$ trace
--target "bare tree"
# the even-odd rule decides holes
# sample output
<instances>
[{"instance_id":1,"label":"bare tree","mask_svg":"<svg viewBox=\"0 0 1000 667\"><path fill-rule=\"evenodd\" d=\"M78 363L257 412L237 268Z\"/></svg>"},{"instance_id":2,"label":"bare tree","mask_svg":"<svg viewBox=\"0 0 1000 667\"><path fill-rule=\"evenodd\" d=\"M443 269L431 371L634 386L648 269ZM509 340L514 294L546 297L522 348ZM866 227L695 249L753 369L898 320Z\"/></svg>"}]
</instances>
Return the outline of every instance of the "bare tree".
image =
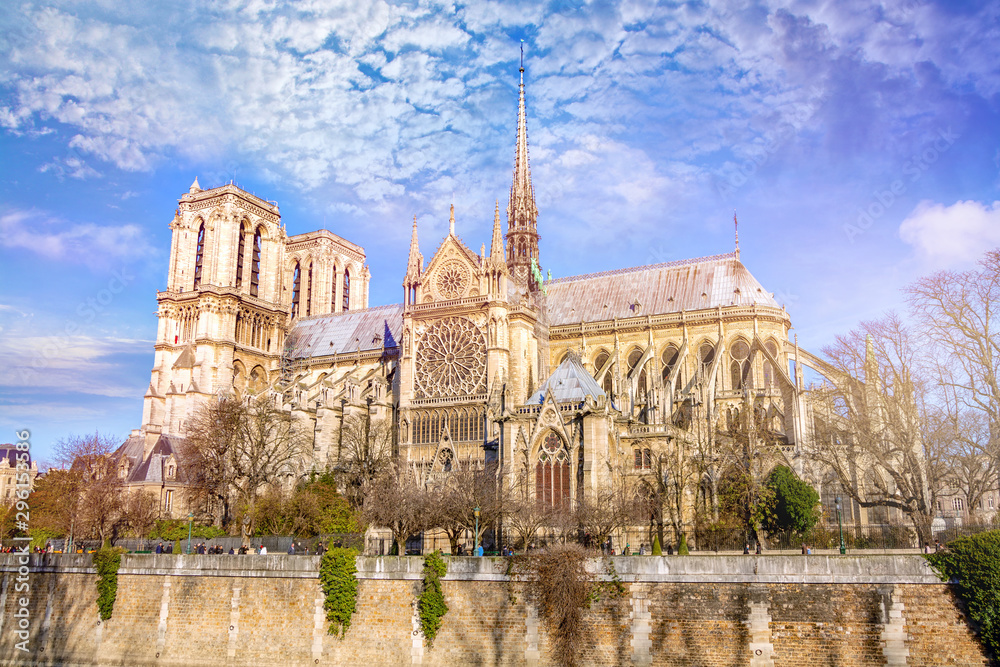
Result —
<instances>
[{"instance_id":1,"label":"bare tree","mask_svg":"<svg viewBox=\"0 0 1000 667\"><path fill-rule=\"evenodd\" d=\"M137 537L144 540L159 518L159 510L157 498L141 490L137 490L126 494L124 504L124 517L129 530Z\"/></svg>"},{"instance_id":2,"label":"bare tree","mask_svg":"<svg viewBox=\"0 0 1000 667\"><path fill-rule=\"evenodd\" d=\"M552 520L552 508L526 496L517 495L510 499L507 505L508 510L505 517L505 526L518 537L525 551L529 549L538 532L542 527L550 524Z\"/></svg>"},{"instance_id":3,"label":"bare tree","mask_svg":"<svg viewBox=\"0 0 1000 667\"><path fill-rule=\"evenodd\" d=\"M205 406L196 414L183 447L185 468L196 499L200 498L214 516L216 524L225 528L231 521L236 510L245 516L254 517L258 496L269 487L290 487L300 477L302 461L307 449L304 436L294 431L288 414L278 407L273 396L261 395L243 401L237 398L223 397ZM252 523L244 529L252 535Z\"/></svg>"},{"instance_id":4,"label":"bare tree","mask_svg":"<svg viewBox=\"0 0 1000 667\"><path fill-rule=\"evenodd\" d=\"M937 362L941 386L947 390L951 404L982 414L985 424L985 437L977 437L976 449L996 460L1000 459L1000 248L986 253L975 270L963 271L942 271L919 280L905 290L922 332L931 344L931 354ZM1000 476L1000 468L994 463L994 473Z\"/></svg>"},{"instance_id":5,"label":"bare tree","mask_svg":"<svg viewBox=\"0 0 1000 667\"><path fill-rule=\"evenodd\" d=\"M638 521L643 520L648 513L641 498L637 498L635 485L622 475L619 480L614 482L609 486L598 490L593 494L586 495L577 502L575 510L575 519L578 524L597 545L603 545L615 531L622 530Z\"/></svg>"},{"instance_id":6,"label":"bare tree","mask_svg":"<svg viewBox=\"0 0 1000 667\"><path fill-rule=\"evenodd\" d=\"M842 486L858 505L865 508L897 508L912 522L921 544L931 540L930 525L933 514L933 499L923 440L923 431L917 399L921 389L914 374L917 360L909 330L896 314L891 313L883 319L862 323L859 329L838 337L834 345L824 349L833 369L832 383L815 392L818 401L816 458L829 466L836 474Z\"/></svg>"},{"instance_id":7,"label":"bare tree","mask_svg":"<svg viewBox=\"0 0 1000 667\"><path fill-rule=\"evenodd\" d=\"M924 412L924 441L931 491L935 498L947 490L962 495L967 503L970 516L974 516L980 511L983 500L996 483L998 460L991 452L988 426L986 416L980 411L963 408L960 403L947 400Z\"/></svg>"},{"instance_id":8,"label":"bare tree","mask_svg":"<svg viewBox=\"0 0 1000 667\"><path fill-rule=\"evenodd\" d=\"M341 429L340 454L337 462L336 469L345 497L353 507L359 508L363 505L365 489L384 472L389 468L393 459L393 428L390 420L386 418L373 420L368 413L350 415L344 418Z\"/></svg>"},{"instance_id":9,"label":"bare tree","mask_svg":"<svg viewBox=\"0 0 1000 667\"><path fill-rule=\"evenodd\" d=\"M499 470L496 465L481 467L473 462L456 462L446 481L440 510L442 527L448 532L450 542L455 535L452 547L457 546L457 536L464 530L474 531L474 538L478 544L483 544L482 536L489 529L498 525L504 513L509 495L506 486L500 482ZM479 514L477 521L476 514L478 508Z\"/></svg>"},{"instance_id":10,"label":"bare tree","mask_svg":"<svg viewBox=\"0 0 1000 667\"><path fill-rule=\"evenodd\" d=\"M415 474L403 464L391 466L369 485L364 495L362 514L366 522L376 526L390 528L400 556L405 554L405 542L407 538L435 526L435 510L429 505L431 496Z\"/></svg>"},{"instance_id":11,"label":"bare tree","mask_svg":"<svg viewBox=\"0 0 1000 667\"><path fill-rule=\"evenodd\" d=\"M70 436L57 443L55 448L57 460L64 468L54 479L59 485L58 491L63 497L59 509L53 508L63 524L69 521L68 531L72 534L98 538L103 543L117 539L119 532L127 525L124 510L124 478L119 473L114 455L117 439L96 433L85 436Z\"/></svg>"},{"instance_id":12,"label":"bare tree","mask_svg":"<svg viewBox=\"0 0 1000 667\"><path fill-rule=\"evenodd\" d=\"M747 535L747 540L765 545L762 527L772 513L774 505L774 492L767 484L767 476L777 464L785 462L779 447L782 438L770 428L763 399L746 389L741 403L730 408L726 415L725 426L721 428L716 440L723 476L720 502L723 508L723 513L734 518Z\"/></svg>"}]
</instances>

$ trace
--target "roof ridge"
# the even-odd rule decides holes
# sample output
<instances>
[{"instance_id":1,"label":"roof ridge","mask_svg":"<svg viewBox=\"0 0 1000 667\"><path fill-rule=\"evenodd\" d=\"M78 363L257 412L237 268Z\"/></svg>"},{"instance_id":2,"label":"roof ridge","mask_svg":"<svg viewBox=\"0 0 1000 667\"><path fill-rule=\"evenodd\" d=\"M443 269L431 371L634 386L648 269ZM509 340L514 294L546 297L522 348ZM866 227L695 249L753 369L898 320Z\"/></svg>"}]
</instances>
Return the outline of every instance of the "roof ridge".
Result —
<instances>
[{"instance_id":1,"label":"roof ridge","mask_svg":"<svg viewBox=\"0 0 1000 667\"><path fill-rule=\"evenodd\" d=\"M717 261L728 259L738 259L735 252L714 255L654 264L623 268L573 276L561 277L545 283L549 285L594 278L625 274L652 269L672 268L704 262Z\"/></svg>"},{"instance_id":2,"label":"roof ridge","mask_svg":"<svg viewBox=\"0 0 1000 667\"><path fill-rule=\"evenodd\" d=\"M325 313L304 317L296 318L296 322L305 322L318 320L318 319L361 314L372 311L377 311L391 309L400 309L404 306L401 302L394 304L386 304L375 306L371 306L361 309L356 309L332 313Z\"/></svg>"}]
</instances>

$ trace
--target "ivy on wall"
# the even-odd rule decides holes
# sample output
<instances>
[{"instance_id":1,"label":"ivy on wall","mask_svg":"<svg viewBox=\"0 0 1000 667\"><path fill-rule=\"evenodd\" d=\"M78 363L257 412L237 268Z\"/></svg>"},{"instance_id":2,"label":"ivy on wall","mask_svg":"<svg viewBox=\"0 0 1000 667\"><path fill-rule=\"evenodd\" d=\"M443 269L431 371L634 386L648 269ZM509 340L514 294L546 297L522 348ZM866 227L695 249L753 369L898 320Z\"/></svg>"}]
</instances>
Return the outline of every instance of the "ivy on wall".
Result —
<instances>
[{"instance_id":1,"label":"ivy on wall","mask_svg":"<svg viewBox=\"0 0 1000 667\"><path fill-rule=\"evenodd\" d=\"M118 571L120 567L122 550L115 548L103 548L92 553L92 561L98 575L97 586L98 594L97 603L101 621L111 619L117 594L117 587Z\"/></svg>"},{"instance_id":2,"label":"ivy on wall","mask_svg":"<svg viewBox=\"0 0 1000 667\"><path fill-rule=\"evenodd\" d=\"M423 588L418 601L418 610L423 633L429 645L432 644L441 625L443 616L447 613L448 608L444 600L441 583L441 578L446 574L447 566L439 550L425 557L423 572Z\"/></svg>"},{"instance_id":3,"label":"ivy on wall","mask_svg":"<svg viewBox=\"0 0 1000 667\"><path fill-rule=\"evenodd\" d=\"M329 623L329 634L339 634L342 639L351 623L352 616L356 608L358 592L358 583L356 575L356 550L344 548L334 548L324 553L320 563L320 582L325 595L324 607Z\"/></svg>"}]
</instances>

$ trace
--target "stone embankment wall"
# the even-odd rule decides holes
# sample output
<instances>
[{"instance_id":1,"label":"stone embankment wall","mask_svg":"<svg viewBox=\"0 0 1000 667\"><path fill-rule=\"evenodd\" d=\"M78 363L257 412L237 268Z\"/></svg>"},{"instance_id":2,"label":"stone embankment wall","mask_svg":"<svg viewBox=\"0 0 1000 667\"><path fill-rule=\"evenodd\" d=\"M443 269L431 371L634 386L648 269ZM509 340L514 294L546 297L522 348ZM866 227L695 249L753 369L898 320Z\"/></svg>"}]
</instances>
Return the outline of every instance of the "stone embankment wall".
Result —
<instances>
[{"instance_id":1,"label":"stone embankment wall","mask_svg":"<svg viewBox=\"0 0 1000 667\"><path fill-rule=\"evenodd\" d=\"M344 640L327 634L317 557L124 555L113 618L99 623L96 602L96 576L87 555L36 555L20 574L17 556L0 556L0 664L151 665L460 665L550 665L550 635L521 583L507 579L503 560L451 557L443 588L449 611L433 647L425 647L415 614L422 558L359 558L358 609ZM914 556L825 557L821 556L617 557L610 559L624 584L625 596L602 596L586 613L586 631L578 640L585 665L779 665L988 665L949 587L938 580L922 558ZM17 649L21 619L27 619L27 652ZM609 572L606 561L596 560L588 565L597 578ZM31 591L18 588L26 579Z\"/></svg>"}]
</instances>

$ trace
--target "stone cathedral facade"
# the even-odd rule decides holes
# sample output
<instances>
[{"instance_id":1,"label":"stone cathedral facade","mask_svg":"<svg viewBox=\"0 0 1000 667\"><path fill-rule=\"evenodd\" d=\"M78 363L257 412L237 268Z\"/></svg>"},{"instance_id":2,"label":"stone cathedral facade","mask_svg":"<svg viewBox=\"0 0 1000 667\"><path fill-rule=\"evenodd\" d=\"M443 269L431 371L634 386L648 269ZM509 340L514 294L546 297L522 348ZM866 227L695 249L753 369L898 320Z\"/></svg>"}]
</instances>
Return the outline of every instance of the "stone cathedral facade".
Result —
<instances>
[{"instance_id":1,"label":"stone cathedral facade","mask_svg":"<svg viewBox=\"0 0 1000 667\"><path fill-rule=\"evenodd\" d=\"M400 271L402 302L377 306L368 305L369 273L364 249L328 231L287 235L278 207L231 184L202 191L197 180L180 200L171 227L173 234L166 290L157 294L159 323L154 366L144 404L142 425L122 448L131 483L158 484L163 493L184 486L176 471L177 442L196 408L221 393L271 392L314 446L302 469L335 467L341 455L340 428L346 416L367 413L394 423L399 458L424 477L449 470L455 461L501 462L506 482L548 504L565 507L625 479L654 485L664 473L658 462L706 445L751 401L756 415L778 442L783 457L802 474L811 475L804 451L809 421L800 371L790 375L791 359L812 359L789 342L790 316L740 261L739 250L714 256L549 280L542 279L544 252L528 157L527 122L522 68L513 174L505 212L495 208L491 237L469 244L458 235L455 210L450 211L449 233L425 259L414 218L408 262ZM693 506L700 488L710 490L721 471L710 471L689 492Z\"/></svg>"}]
</instances>

